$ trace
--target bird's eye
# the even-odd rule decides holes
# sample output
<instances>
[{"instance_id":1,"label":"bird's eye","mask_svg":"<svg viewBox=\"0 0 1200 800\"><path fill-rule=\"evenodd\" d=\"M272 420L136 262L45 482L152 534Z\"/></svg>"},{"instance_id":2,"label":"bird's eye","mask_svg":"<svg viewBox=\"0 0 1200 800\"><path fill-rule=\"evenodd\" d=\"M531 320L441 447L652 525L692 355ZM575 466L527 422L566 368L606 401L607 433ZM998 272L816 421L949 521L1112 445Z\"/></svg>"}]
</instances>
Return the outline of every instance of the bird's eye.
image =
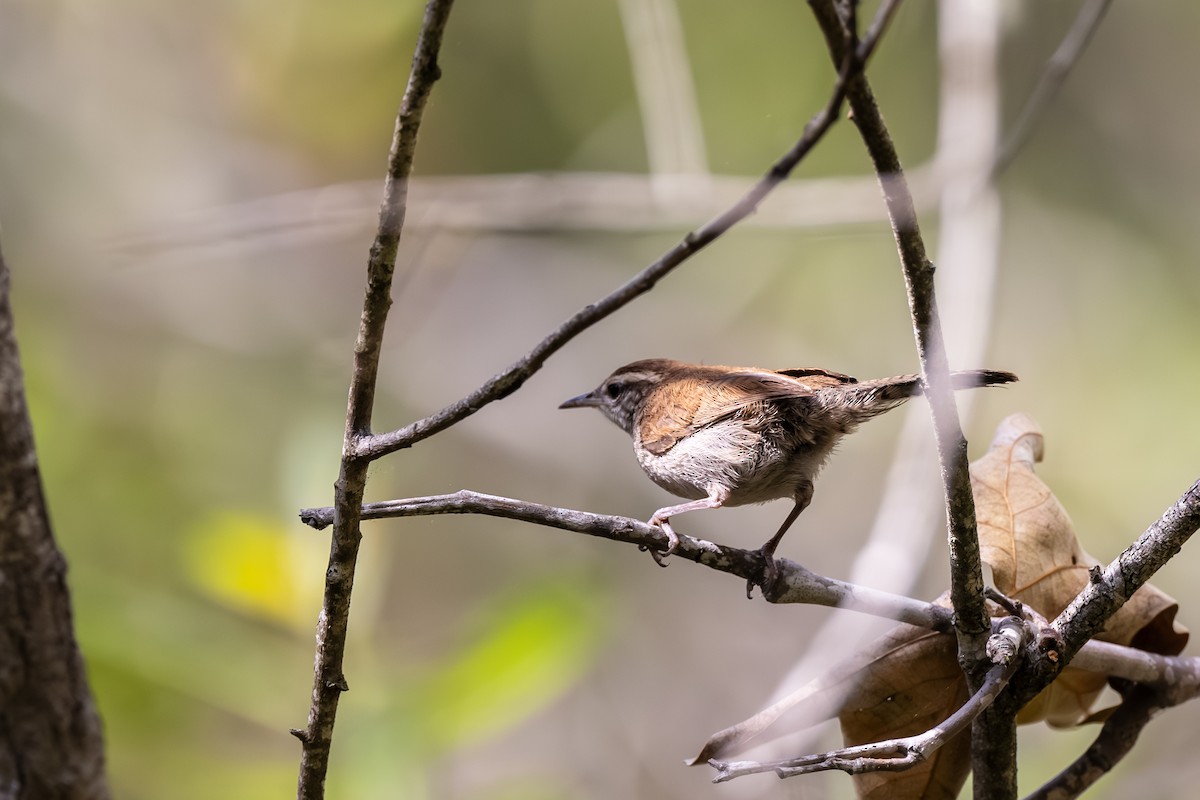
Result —
<instances>
[{"instance_id":1,"label":"bird's eye","mask_svg":"<svg viewBox=\"0 0 1200 800\"><path fill-rule=\"evenodd\" d=\"M625 389L624 384L617 382L613 382L606 385L604 389L605 394L611 399L615 399L619 397Z\"/></svg>"}]
</instances>

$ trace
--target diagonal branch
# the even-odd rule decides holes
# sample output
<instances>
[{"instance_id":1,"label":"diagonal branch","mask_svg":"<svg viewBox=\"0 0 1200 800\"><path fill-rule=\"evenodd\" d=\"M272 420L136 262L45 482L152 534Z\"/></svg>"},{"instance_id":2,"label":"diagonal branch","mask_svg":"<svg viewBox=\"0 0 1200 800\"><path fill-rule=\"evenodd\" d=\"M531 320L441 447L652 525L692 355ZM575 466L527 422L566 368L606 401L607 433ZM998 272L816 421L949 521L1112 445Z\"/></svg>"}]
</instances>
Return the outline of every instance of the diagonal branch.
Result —
<instances>
[{"instance_id":1,"label":"diagonal branch","mask_svg":"<svg viewBox=\"0 0 1200 800\"><path fill-rule=\"evenodd\" d=\"M1067 33L1049 60L1037 84L1022 109L1015 124L995 155L991 170L993 179L1003 172L1012 162L1031 136L1036 125L1049 107L1064 83L1070 71L1079 60L1098 28L1111 4L1111 0L1089 0L1079 12Z\"/></svg>"},{"instance_id":2,"label":"diagonal branch","mask_svg":"<svg viewBox=\"0 0 1200 800\"><path fill-rule=\"evenodd\" d=\"M774 772L781 778L837 769L850 774L881 771L904 771L927 759L931 754L968 727L1002 692L1021 661L1018 655L1029 635L1021 620L1009 617L1001 622L998 631L989 638L988 648L996 653L980 687L967 701L942 723L919 734L780 761L766 762L725 762L715 760L708 762L719 771L713 782L718 783L749 774Z\"/></svg>"},{"instance_id":3,"label":"diagonal branch","mask_svg":"<svg viewBox=\"0 0 1200 800\"><path fill-rule=\"evenodd\" d=\"M573 338L653 288L659 280L754 212L771 191L783 182L837 120L852 76L859 73L873 52L898 4L898 0L888 0L880 8L866 38L856 49L847 51L840 60L839 74L826 105L808 122L800 138L736 203L704 225L687 234L680 242L622 286L597 302L585 307L563 323L518 360L463 398L433 414L399 429L380 434L360 437L355 441L353 455L370 461L405 448L456 424L487 405L510 395L543 366L546 360Z\"/></svg>"},{"instance_id":4,"label":"diagonal branch","mask_svg":"<svg viewBox=\"0 0 1200 800\"><path fill-rule=\"evenodd\" d=\"M1079 796L1115 767L1132 749L1142 730L1161 709L1166 705L1158 692L1146 686L1135 685L1123 691L1123 701L1104 724L1093 743L1074 762L1045 784L1027 796L1026 800L1068 800Z\"/></svg>"},{"instance_id":5,"label":"diagonal branch","mask_svg":"<svg viewBox=\"0 0 1200 800\"><path fill-rule=\"evenodd\" d=\"M399 108L390 153L377 234L370 252L363 309L355 348L342 457L335 487L333 532L322 609L317 623L314 683L306 728L292 731L303 744L297 791L298 798L322 798L338 702L342 692L349 688L342 668L349 617L349 608L361 535L360 514L369 461L354 454L354 442L369 433L384 329L391 300L391 285L407 202L407 180L411 171L419 125L433 84L441 76L437 58L453 0L429 0L419 33L409 81Z\"/></svg>"},{"instance_id":6,"label":"diagonal branch","mask_svg":"<svg viewBox=\"0 0 1200 800\"><path fill-rule=\"evenodd\" d=\"M1017 695L1021 702L1027 702L1052 681L1083 646L1102 629L1109 618L1143 585L1174 556L1200 527L1200 480L1198 480L1156 521L1123 552L1103 569L1096 568L1089 583L1051 624L1048 630L1058 638L1044 643L1032 657L1032 669L1023 675Z\"/></svg>"}]
</instances>

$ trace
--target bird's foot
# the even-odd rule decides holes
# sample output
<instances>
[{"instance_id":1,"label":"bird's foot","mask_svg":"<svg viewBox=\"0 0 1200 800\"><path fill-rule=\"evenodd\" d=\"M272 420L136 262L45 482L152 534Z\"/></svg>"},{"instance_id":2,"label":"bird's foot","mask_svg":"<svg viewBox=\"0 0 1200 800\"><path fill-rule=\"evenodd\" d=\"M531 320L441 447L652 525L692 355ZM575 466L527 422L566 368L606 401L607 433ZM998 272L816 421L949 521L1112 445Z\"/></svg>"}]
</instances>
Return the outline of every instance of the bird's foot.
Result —
<instances>
[{"instance_id":1,"label":"bird's foot","mask_svg":"<svg viewBox=\"0 0 1200 800\"><path fill-rule=\"evenodd\" d=\"M678 535L673 530L667 518L652 517L649 522L650 525L661 529L667 538L667 547L661 551L645 545L641 548L649 551L655 562L662 568L668 566L665 559L674 553L678 547L680 542Z\"/></svg>"},{"instance_id":2,"label":"bird's foot","mask_svg":"<svg viewBox=\"0 0 1200 800\"><path fill-rule=\"evenodd\" d=\"M762 558L761 574L747 580L746 589L747 599L752 599L752 592L756 585L760 587L764 596L779 577L779 569L774 557L774 548L765 545L755 552Z\"/></svg>"}]
</instances>

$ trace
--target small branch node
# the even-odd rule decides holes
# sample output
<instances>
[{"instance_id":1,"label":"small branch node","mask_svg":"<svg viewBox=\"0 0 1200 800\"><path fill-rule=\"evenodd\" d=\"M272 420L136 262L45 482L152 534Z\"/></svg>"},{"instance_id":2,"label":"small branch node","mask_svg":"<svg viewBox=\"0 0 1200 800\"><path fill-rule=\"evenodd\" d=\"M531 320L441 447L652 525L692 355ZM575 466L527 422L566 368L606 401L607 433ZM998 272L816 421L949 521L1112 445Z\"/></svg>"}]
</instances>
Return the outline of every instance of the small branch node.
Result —
<instances>
[{"instance_id":1,"label":"small branch node","mask_svg":"<svg viewBox=\"0 0 1200 800\"><path fill-rule=\"evenodd\" d=\"M1022 643L1026 636L1024 624L1018 617L1008 617L1001 622L997 631L989 637L986 646L986 653L993 664L1007 664L1019 653Z\"/></svg>"}]
</instances>

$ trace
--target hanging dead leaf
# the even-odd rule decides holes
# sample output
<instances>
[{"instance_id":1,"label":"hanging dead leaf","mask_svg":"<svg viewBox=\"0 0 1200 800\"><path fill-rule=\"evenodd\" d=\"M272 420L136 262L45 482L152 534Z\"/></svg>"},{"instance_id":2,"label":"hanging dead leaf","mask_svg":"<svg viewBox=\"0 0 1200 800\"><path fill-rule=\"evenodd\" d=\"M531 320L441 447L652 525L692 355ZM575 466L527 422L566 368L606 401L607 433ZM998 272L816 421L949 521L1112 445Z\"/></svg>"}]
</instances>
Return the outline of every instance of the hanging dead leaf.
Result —
<instances>
[{"instance_id":1,"label":"hanging dead leaf","mask_svg":"<svg viewBox=\"0 0 1200 800\"><path fill-rule=\"evenodd\" d=\"M837 713L847 747L920 734L945 720L967 700L967 687L957 662L956 638L902 624L835 667L798 693L711 737L692 764L734 754L783 715L803 712L809 725ZM1002 422L987 454L970 466L984 561L992 568L996 589L1050 618L1057 616L1088 582L1088 570L1100 563L1081 548L1066 511L1032 468L1042 457L1043 437L1036 423L1026 415L1013 415ZM912 769L901 772L875 772L854 776L857 797L869 800L956 797L969 773L969 736L959 735ZM1100 639L1163 654L1177 655L1186 643L1188 632L1174 621L1177 603L1149 584L1140 589L1110 621ZM1108 711L1092 712L1092 705L1107 680L1105 675L1069 668L1018 717L1023 724L1042 720L1063 727L1106 718ZM948 606L947 595L935 601Z\"/></svg>"},{"instance_id":2,"label":"hanging dead leaf","mask_svg":"<svg viewBox=\"0 0 1200 800\"><path fill-rule=\"evenodd\" d=\"M965 680L957 662L956 638L902 624L877 641L871 649L875 656L869 668L863 671L852 692L846 699L839 717L846 747L922 733L943 722L966 701L968 694ZM957 798L969 772L970 735L959 735L931 754L927 760L904 772L873 772L854 776L856 796L873 800L911 798Z\"/></svg>"},{"instance_id":3,"label":"hanging dead leaf","mask_svg":"<svg viewBox=\"0 0 1200 800\"><path fill-rule=\"evenodd\" d=\"M999 426L988 452L970 466L983 559L991 568L997 590L1032 607L1050 620L1057 616L1087 583L1089 569L1102 564L1081 547L1065 509L1033 470L1043 454L1043 435L1037 423L1025 414L1007 417ZM1150 584L1140 588L1112 618L1097 638L1162 654L1177 655L1187 642L1187 631L1173 621L1178 607L1173 599ZM1088 717L1093 702L1106 683L1105 676L1069 668L1021 713L1021 723L1043 720L1058 727L1078 724Z\"/></svg>"},{"instance_id":4,"label":"hanging dead leaf","mask_svg":"<svg viewBox=\"0 0 1200 800\"><path fill-rule=\"evenodd\" d=\"M787 699L730 728L713 735L691 765L743 751L747 741L761 733L786 712L790 723L813 725L837 715L846 747L921 733L944 721L967 699L966 683L957 662L955 637L907 625L900 625L860 650ZM947 798L956 797L969 772L969 736L959 736L929 756L926 761L907 771L870 773L853 777L859 798ZM934 601L948 608L948 594Z\"/></svg>"}]
</instances>

